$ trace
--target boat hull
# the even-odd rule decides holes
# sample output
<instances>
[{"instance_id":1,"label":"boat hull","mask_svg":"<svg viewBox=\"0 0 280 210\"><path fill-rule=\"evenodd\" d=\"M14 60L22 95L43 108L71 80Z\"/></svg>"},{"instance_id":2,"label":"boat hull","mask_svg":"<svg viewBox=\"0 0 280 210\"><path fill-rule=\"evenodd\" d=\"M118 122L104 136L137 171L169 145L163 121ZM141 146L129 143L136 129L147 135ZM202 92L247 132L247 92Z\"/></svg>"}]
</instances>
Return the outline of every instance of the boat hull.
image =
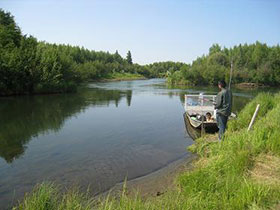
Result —
<instances>
[{"instance_id":1,"label":"boat hull","mask_svg":"<svg viewBox=\"0 0 280 210\"><path fill-rule=\"evenodd\" d=\"M201 129L202 127L204 128L206 132L214 132L218 131L217 121L209 122L204 121L202 124L202 121L194 119L192 119L192 117L186 112L185 111L184 117L185 119L186 117L189 122L189 123L193 128L197 129Z\"/></svg>"}]
</instances>

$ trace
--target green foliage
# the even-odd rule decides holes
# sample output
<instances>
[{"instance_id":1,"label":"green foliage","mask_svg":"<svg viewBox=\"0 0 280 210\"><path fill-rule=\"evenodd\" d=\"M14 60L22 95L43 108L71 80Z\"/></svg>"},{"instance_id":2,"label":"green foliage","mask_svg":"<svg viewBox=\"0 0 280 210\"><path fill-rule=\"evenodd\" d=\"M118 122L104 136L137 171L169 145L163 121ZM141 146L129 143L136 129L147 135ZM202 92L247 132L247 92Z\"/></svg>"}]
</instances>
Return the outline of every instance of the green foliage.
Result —
<instances>
[{"instance_id":1,"label":"green foliage","mask_svg":"<svg viewBox=\"0 0 280 210\"><path fill-rule=\"evenodd\" d=\"M16 46L18 47L20 45L21 37L21 32L19 28L16 24L12 15L8 12L4 12L4 11L0 9L0 49L4 49L2 48L8 49L12 48Z\"/></svg>"},{"instance_id":2,"label":"green foliage","mask_svg":"<svg viewBox=\"0 0 280 210\"><path fill-rule=\"evenodd\" d=\"M131 53L129 50L125 59L121 57L117 51L113 54L106 52L97 52L88 50L82 47L75 47L67 45L60 45L50 44L43 42L37 42L36 38L22 35L20 29L16 24L12 15L0 9L0 95L44 93L63 92L74 91L79 83L106 78L115 73L128 73L139 74L149 78L156 77L168 77L168 82L171 83L193 85L216 85L218 81L223 79L228 80L229 78L230 60L234 60L234 68L233 83L248 82L258 83L275 86L280 84L280 46L269 47L265 44L258 42L251 45L241 45L228 49L226 48L222 49L217 43L210 47L208 56L203 56L195 60L192 65L176 62L160 62L142 66L137 64L133 64Z\"/></svg>"},{"instance_id":3,"label":"green foliage","mask_svg":"<svg viewBox=\"0 0 280 210\"><path fill-rule=\"evenodd\" d=\"M251 82L261 84L272 86L280 85L280 49L279 45L270 47L257 41L255 44L247 45L247 44L236 46L230 49L224 48L223 49L217 44L215 44L210 47L208 55L197 58L190 67L188 75L182 73L186 70L180 69L181 75L180 77L176 76L168 81L171 83L183 84L182 83L197 85L216 85L219 80L224 80L229 81L230 67L231 60L232 60L234 69L233 74L233 83ZM173 77L172 73L169 77Z\"/></svg>"},{"instance_id":4,"label":"green foliage","mask_svg":"<svg viewBox=\"0 0 280 210\"><path fill-rule=\"evenodd\" d=\"M148 70L150 74L150 77L166 77L170 75L171 75L177 71L179 71L181 67L188 67L189 65L182 63L178 62L174 62L168 61L166 62L156 62L152 64L150 64L145 66Z\"/></svg>"},{"instance_id":5,"label":"green foliage","mask_svg":"<svg viewBox=\"0 0 280 210\"><path fill-rule=\"evenodd\" d=\"M50 45L43 43L38 43L36 39L31 36L27 37L22 35L20 30L15 23L13 17L9 14L0 9L0 90L0 94L3 95L35 93L41 93L74 91L76 84L76 79L73 67L73 62L68 55L61 53L59 49L56 45Z\"/></svg>"},{"instance_id":6,"label":"green foliage","mask_svg":"<svg viewBox=\"0 0 280 210\"><path fill-rule=\"evenodd\" d=\"M192 203L194 209L248 209L253 208L266 209L277 204L280 198L280 185L271 185L254 181L248 172L254 165L256 157L260 154L269 154L280 157L280 142L279 144L280 128L279 122L280 112L279 95L261 94L248 104L240 114L237 120L229 123L229 130L226 132L225 141L221 143L213 141L209 141L209 136L199 139L192 148L192 152L196 152L206 161L194 171L180 177L179 182L186 196L193 197L194 200L200 200L200 204ZM248 132L246 128L258 102L261 106L258 118L257 118L252 131Z\"/></svg>"},{"instance_id":7,"label":"green foliage","mask_svg":"<svg viewBox=\"0 0 280 210\"><path fill-rule=\"evenodd\" d=\"M159 72L153 72L146 66L142 66L132 63L131 51L129 51L126 59L122 58L117 51L113 54L106 52L101 52L91 51L84 48L65 45L50 44L43 42L38 42L34 37L22 35L11 14L0 9L0 95L26 94L43 93L53 93L70 92L75 91L78 83L107 78L116 73L122 73L135 74L137 78L140 74L146 77L157 77Z\"/></svg>"},{"instance_id":8,"label":"green foliage","mask_svg":"<svg viewBox=\"0 0 280 210\"><path fill-rule=\"evenodd\" d=\"M107 79L119 81L117 80L130 80L141 79L145 79L145 77L143 77L143 76L139 74L125 73L120 73L116 72L114 73L113 73L109 75L107 75L109 76L105 78Z\"/></svg>"},{"instance_id":9,"label":"green foliage","mask_svg":"<svg viewBox=\"0 0 280 210\"><path fill-rule=\"evenodd\" d=\"M126 59L128 63L128 64L132 64L133 63L132 60L132 56L130 51L128 51L126 58Z\"/></svg>"},{"instance_id":10,"label":"green foliage","mask_svg":"<svg viewBox=\"0 0 280 210\"><path fill-rule=\"evenodd\" d=\"M74 210L72 209L79 210L87 210L92 209L93 205L93 200L89 198L88 194L79 192L77 189L70 190L68 193L61 195L60 193L61 189L52 183L46 183L41 184L36 187L32 193L26 196L22 203L12 209L15 210Z\"/></svg>"},{"instance_id":11,"label":"green foliage","mask_svg":"<svg viewBox=\"0 0 280 210\"><path fill-rule=\"evenodd\" d=\"M273 96L272 94L266 93L260 93L253 101L245 106L238 116L238 120L231 120L228 124L228 130L230 131L234 131L239 130L244 128L248 128L249 124L254 113L256 108L257 104L260 104L260 109L257 116L256 120L260 119L261 118L266 115L268 111L275 107L277 104L276 98L279 98L279 96Z\"/></svg>"}]
</instances>

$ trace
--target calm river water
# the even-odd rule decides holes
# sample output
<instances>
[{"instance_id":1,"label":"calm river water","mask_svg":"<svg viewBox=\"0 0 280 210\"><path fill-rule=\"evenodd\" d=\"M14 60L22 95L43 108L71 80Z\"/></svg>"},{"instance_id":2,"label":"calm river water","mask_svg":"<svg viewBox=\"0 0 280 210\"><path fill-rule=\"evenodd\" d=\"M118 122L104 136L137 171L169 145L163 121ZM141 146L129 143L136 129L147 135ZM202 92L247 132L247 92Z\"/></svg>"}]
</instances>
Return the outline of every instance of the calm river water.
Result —
<instances>
[{"instance_id":1,"label":"calm river water","mask_svg":"<svg viewBox=\"0 0 280 210\"><path fill-rule=\"evenodd\" d=\"M0 209L7 208L14 203L33 188L35 184L47 180L54 181L66 187L78 185L85 189L89 186L92 193L99 193L106 190L127 178L128 180L148 174L161 168L178 159L189 156L186 147L193 143L192 139L186 134L184 122L182 115L184 111L183 104L184 94L206 92L204 93L217 94L218 88L206 88L184 89L168 88L162 79L151 79L153 80L130 81L99 83L92 83L73 94L30 96L0 98ZM256 92L234 90L234 110L238 111L254 96Z\"/></svg>"}]
</instances>

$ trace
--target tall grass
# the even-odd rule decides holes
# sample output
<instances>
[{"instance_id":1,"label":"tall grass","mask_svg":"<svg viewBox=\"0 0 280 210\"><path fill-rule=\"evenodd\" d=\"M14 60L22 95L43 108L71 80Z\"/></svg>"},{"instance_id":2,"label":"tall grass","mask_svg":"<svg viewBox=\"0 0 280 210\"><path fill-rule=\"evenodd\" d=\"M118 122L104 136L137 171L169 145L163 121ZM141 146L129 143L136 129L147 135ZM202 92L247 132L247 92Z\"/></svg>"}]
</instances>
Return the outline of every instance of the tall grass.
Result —
<instances>
[{"instance_id":1,"label":"tall grass","mask_svg":"<svg viewBox=\"0 0 280 210\"><path fill-rule=\"evenodd\" d=\"M260 153L268 153L276 156L280 156L280 102L279 94L275 95L267 94L261 94L246 106L240 114L238 119L229 123L229 128L225 136L225 141L220 143L218 142L208 142L206 137L198 140L196 144L192 147L192 151L197 152L202 158L206 159L205 164L193 171L180 177L179 182L185 195L191 195L200 200L199 204L190 204L197 209L232 209L267 208L274 205L280 201L280 186L273 186L262 184L255 182L251 179L249 171L254 167L254 160ZM261 105L260 111L252 131L247 132L247 127L258 103Z\"/></svg>"},{"instance_id":2,"label":"tall grass","mask_svg":"<svg viewBox=\"0 0 280 210\"><path fill-rule=\"evenodd\" d=\"M235 131L240 130L244 128L247 128L251 119L258 103L259 104L261 105L261 109L260 109L256 119L258 120L267 114L267 112L271 111L277 104L279 104L280 95L279 94L275 95L267 93L259 93L256 98L248 104L245 107L240 113L238 116L238 120L231 121L228 126L228 131Z\"/></svg>"},{"instance_id":3,"label":"tall grass","mask_svg":"<svg viewBox=\"0 0 280 210\"><path fill-rule=\"evenodd\" d=\"M200 159L195 163L195 167L192 171L187 171L179 175L177 182L178 188L171 190L159 197L153 197L143 200L140 195L132 196L128 196L124 188L123 192L119 198L108 197L97 201L90 198L85 194L74 192L67 192L61 195L59 190L53 184L44 184L35 189L34 192L27 196L15 209L26 209L30 210L41 209L103 209L107 210L156 209L220 209L232 210L239 209L251 209L251 210L276 208L280 200L280 182L265 182L252 177L252 172L256 170L257 161L259 157L265 158L267 153L271 157L275 157L275 160L280 160L280 94L273 95L264 93L259 95L243 109L237 120L229 122L228 129L225 136L225 140L221 142L210 140L212 137L208 136L198 139L191 149L199 155ZM252 130L247 133L247 127L258 103L260 104L260 111ZM273 170L274 180L280 179L280 170L273 166L268 170ZM279 165L279 163L274 163L274 165ZM271 162L266 161L267 165ZM267 175L266 179L271 178Z\"/></svg>"}]
</instances>

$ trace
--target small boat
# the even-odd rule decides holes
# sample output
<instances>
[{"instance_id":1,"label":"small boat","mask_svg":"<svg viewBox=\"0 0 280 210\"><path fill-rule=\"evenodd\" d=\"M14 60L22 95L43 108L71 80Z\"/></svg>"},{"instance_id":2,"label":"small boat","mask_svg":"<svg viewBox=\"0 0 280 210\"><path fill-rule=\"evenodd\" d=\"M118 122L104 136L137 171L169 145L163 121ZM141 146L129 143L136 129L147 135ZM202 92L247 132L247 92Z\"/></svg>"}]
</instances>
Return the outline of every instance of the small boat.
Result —
<instances>
[{"instance_id":1,"label":"small boat","mask_svg":"<svg viewBox=\"0 0 280 210\"><path fill-rule=\"evenodd\" d=\"M204 128L206 132L207 131L217 131L218 129L216 118L216 111L214 108L214 103L216 100L216 96L214 95L205 95L201 93L202 94L196 95L185 95L185 112L184 116L186 119L187 117L190 124L193 128L198 129ZM236 117L236 116L233 112L229 118L230 119Z\"/></svg>"},{"instance_id":2,"label":"small boat","mask_svg":"<svg viewBox=\"0 0 280 210\"><path fill-rule=\"evenodd\" d=\"M185 124L185 127L187 132L190 137L194 140L200 137L201 137L201 129L195 128L190 124L190 120L189 119L186 115L186 113L184 113L183 116Z\"/></svg>"}]
</instances>

